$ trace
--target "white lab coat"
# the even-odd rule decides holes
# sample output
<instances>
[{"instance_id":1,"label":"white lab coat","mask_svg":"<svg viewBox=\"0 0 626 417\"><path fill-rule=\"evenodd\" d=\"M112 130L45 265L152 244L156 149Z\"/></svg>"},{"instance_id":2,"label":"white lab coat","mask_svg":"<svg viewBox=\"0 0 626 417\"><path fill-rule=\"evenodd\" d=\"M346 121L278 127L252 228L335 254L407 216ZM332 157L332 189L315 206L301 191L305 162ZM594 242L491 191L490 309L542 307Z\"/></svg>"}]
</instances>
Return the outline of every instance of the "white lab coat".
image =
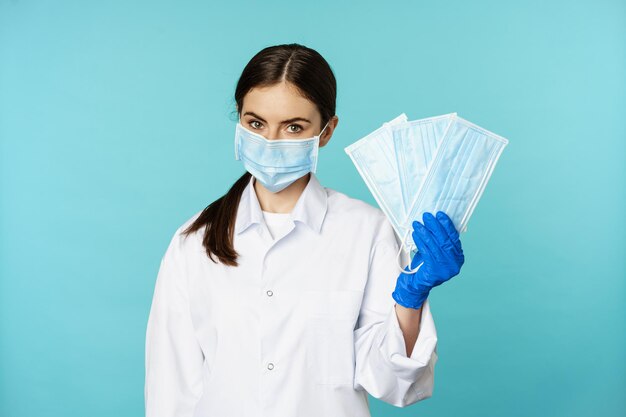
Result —
<instances>
[{"instance_id":1,"label":"white lab coat","mask_svg":"<svg viewBox=\"0 0 626 417\"><path fill-rule=\"evenodd\" d=\"M161 261L147 326L145 365L145 404L147 417L271 417L370 416L367 393L400 408L432 396L437 337L428 299L423 306L420 332L412 354L408 357L391 296L398 274L395 257L399 247L391 225L380 209L322 185L313 173L310 180L292 211L293 225L273 240L269 233L251 180L242 195L238 209L234 235L234 246L239 255L237 268L213 263L203 250L201 230L186 238L178 234L201 213L195 214L177 229Z\"/></svg>"}]
</instances>

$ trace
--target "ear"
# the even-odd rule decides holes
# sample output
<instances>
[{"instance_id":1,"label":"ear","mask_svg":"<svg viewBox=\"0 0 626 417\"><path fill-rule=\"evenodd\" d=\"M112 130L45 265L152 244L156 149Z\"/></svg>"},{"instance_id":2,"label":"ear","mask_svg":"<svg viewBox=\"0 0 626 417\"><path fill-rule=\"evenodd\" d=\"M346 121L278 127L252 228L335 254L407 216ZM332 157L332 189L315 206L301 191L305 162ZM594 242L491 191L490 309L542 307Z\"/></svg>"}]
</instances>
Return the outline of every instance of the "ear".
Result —
<instances>
[{"instance_id":1,"label":"ear","mask_svg":"<svg viewBox=\"0 0 626 417\"><path fill-rule=\"evenodd\" d=\"M334 115L330 120L327 127L326 128L320 137L319 141L319 147L322 147L326 145L330 140L335 129L338 124L339 118L338 120L338 116Z\"/></svg>"}]
</instances>

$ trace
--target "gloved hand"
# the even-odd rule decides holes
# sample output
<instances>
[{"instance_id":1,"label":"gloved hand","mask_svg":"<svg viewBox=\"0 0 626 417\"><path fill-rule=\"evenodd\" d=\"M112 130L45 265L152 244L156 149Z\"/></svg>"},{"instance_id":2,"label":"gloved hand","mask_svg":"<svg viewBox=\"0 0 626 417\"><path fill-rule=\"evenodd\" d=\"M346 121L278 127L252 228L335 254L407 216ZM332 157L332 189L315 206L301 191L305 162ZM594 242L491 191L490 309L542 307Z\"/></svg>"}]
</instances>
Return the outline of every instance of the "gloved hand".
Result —
<instances>
[{"instance_id":1,"label":"gloved hand","mask_svg":"<svg viewBox=\"0 0 626 417\"><path fill-rule=\"evenodd\" d=\"M408 308L419 309L428 296L431 289L459 274L461 268L465 260L458 232L450 218L444 212L438 211L436 217L427 212L423 214L423 224L417 221L412 222L413 230L412 236L418 250L412 260L410 269L405 268L406 272L411 270L423 263L415 273L401 273L398 277L395 290L391 295L397 303Z\"/></svg>"}]
</instances>

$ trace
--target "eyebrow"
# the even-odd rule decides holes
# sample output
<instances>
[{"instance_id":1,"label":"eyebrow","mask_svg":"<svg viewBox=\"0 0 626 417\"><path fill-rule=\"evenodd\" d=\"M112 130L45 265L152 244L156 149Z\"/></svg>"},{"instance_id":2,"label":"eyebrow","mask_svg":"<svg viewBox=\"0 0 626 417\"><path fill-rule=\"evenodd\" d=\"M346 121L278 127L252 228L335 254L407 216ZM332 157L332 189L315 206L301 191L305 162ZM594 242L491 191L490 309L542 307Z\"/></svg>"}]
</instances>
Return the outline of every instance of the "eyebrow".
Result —
<instances>
[{"instance_id":1,"label":"eyebrow","mask_svg":"<svg viewBox=\"0 0 626 417\"><path fill-rule=\"evenodd\" d=\"M305 118L301 117L296 117L294 118L288 119L281 122L279 123L281 124L290 123L298 121L302 121L310 123L312 123L311 121ZM248 111L244 113L244 117L246 115L250 115L256 118L265 123L267 123L267 121L262 118L258 115L253 112Z\"/></svg>"}]
</instances>

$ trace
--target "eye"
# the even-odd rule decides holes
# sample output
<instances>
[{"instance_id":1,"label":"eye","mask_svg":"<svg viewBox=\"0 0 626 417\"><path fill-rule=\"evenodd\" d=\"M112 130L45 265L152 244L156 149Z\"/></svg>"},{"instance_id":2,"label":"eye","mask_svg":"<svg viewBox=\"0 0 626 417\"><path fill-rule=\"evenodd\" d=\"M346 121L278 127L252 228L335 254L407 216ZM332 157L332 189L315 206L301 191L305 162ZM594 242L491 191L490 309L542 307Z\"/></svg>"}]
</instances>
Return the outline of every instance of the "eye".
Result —
<instances>
[{"instance_id":1,"label":"eye","mask_svg":"<svg viewBox=\"0 0 626 417\"><path fill-rule=\"evenodd\" d=\"M256 120L251 120L250 122L249 120L249 125L255 129L261 128L255 125L254 124L254 123L258 123L258 124L262 125L262 123Z\"/></svg>"},{"instance_id":2,"label":"eye","mask_svg":"<svg viewBox=\"0 0 626 417\"><path fill-rule=\"evenodd\" d=\"M290 133L298 133L302 131L303 130L302 126L301 126L297 124L291 124L293 125L289 125L289 128L293 127L297 127L298 130L295 131L291 130Z\"/></svg>"}]
</instances>

